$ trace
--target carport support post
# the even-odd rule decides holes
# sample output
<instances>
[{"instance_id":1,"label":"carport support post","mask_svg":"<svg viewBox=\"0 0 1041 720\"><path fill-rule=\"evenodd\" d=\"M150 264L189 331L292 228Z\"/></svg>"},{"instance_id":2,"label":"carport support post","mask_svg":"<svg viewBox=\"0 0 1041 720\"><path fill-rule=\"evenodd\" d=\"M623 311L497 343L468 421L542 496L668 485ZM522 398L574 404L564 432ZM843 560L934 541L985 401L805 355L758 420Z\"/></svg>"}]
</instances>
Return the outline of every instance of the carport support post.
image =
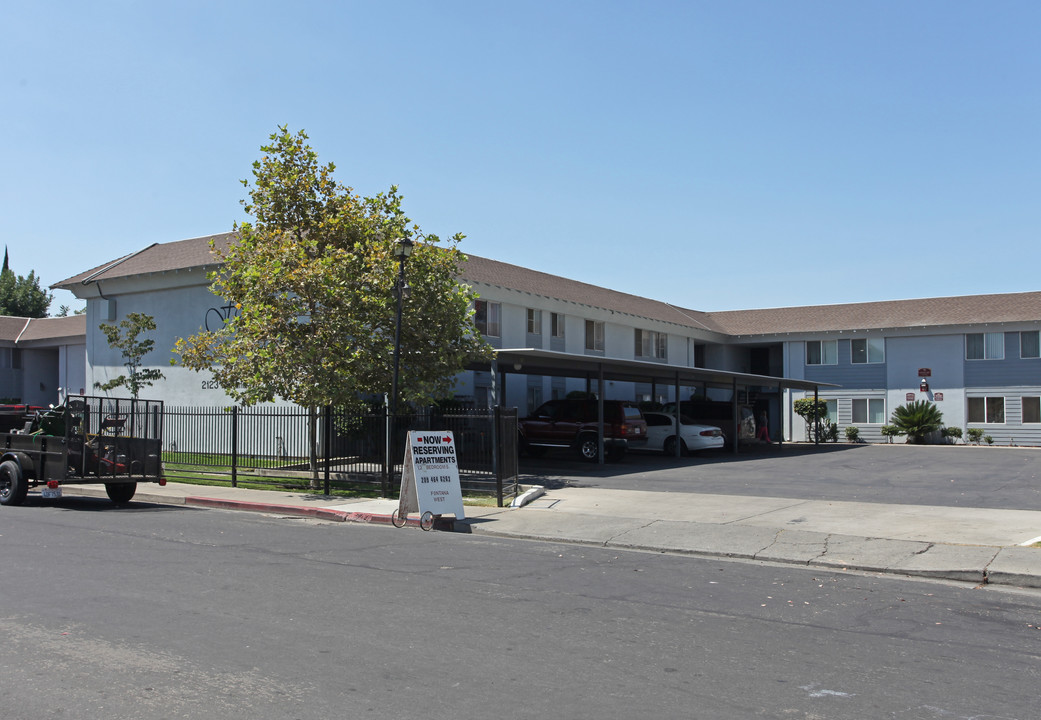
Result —
<instances>
[{"instance_id":1,"label":"carport support post","mask_svg":"<svg viewBox=\"0 0 1041 720\"><path fill-rule=\"evenodd\" d=\"M674 456L677 458L681 457L681 444L679 439L681 436L681 427L680 418L681 414L680 401L680 388L679 373L676 371L674 383L675 410L674 415L677 440L675 444L675 449Z\"/></svg>"},{"instance_id":2,"label":"carport support post","mask_svg":"<svg viewBox=\"0 0 1041 720\"><path fill-rule=\"evenodd\" d=\"M738 399L737 380L735 377L732 382L732 404L733 422L732 426L733 438L733 453L738 455L739 446L740 417Z\"/></svg>"},{"instance_id":3,"label":"carport support post","mask_svg":"<svg viewBox=\"0 0 1041 720\"><path fill-rule=\"evenodd\" d=\"M814 428L814 442L815 446L819 446L820 427L821 427L819 419L815 419ZM819 387L814 387L814 417L816 418L818 404L819 402Z\"/></svg>"},{"instance_id":4,"label":"carport support post","mask_svg":"<svg viewBox=\"0 0 1041 720\"><path fill-rule=\"evenodd\" d=\"M603 363L598 363L598 420L599 430L598 434L599 438L598 445L598 464L603 465L605 461L604 422L604 380Z\"/></svg>"}]
</instances>

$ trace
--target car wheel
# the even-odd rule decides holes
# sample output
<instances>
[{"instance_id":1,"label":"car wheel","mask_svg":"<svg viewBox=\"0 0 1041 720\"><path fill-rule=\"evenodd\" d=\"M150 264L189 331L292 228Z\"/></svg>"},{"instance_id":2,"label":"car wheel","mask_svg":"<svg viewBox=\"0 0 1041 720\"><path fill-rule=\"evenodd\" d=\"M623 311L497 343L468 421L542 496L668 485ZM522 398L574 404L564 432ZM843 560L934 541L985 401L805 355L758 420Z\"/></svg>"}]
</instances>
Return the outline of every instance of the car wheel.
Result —
<instances>
[{"instance_id":1,"label":"car wheel","mask_svg":"<svg viewBox=\"0 0 1041 720\"><path fill-rule=\"evenodd\" d=\"M596 462L599 458L599 443L597 435L585 435L580 437L578 446L579 452L583 459L590 462Z\"/></svg>"},{"instance_id":2,"label":"car wheel","mask_svg":"<svg viewBox=\"0 0 1041 720\"><path fill-rule=\"evenodd\" d=\"M664 442L663 447L663 451L666 456L675 456L676 446L676 437L669 437ZM682 457L688 455L688 450L684 442L681 439L680 444L680 453Z\"/></svg>"},{"instance_id":3,"label":"car wheel","mask_svg":"<svg viewBox=\"0 0 1041 720\"><path fill-rule=\"evenodd\" d=\"M28 490L28 485L18 464L10 459L0 464L0 505L19 505L25 500Z\"/></svg>"}]
</instances>

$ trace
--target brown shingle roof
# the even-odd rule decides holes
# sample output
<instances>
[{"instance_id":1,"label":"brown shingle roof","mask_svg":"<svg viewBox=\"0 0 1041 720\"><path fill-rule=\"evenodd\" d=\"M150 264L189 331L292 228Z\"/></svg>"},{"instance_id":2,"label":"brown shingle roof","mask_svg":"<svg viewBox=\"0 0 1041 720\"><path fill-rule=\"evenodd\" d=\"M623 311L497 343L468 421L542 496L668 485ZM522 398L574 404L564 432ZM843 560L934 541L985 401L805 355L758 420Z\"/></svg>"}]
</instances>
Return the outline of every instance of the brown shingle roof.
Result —
<instances>
[{"instance_id":1,"label":"brown shingle roof","mask_svg":"<svg viewBox=\"0 0 1041 720\"><path fill-rule=\"evenodd\" d=\"M1041 292L981 295L705 313L506 263L471 255L461 269L461 280L524 291L537 295L709 331L738 336L955 325L1009 322L1032 322L1041 320ZM222 249L235 239L235 233L225 233L151 246L113 262L102 265L56 284L55 288L72 289L84 280L103 280L214 265L210 240ZM0 318L0 337L4 337L2 322Z\"/></svg>"},{"instance_id":2,"label":"brown shingle roof","mask_svg":"<svg viewBox=\"0 0 1041 720\"><path fill-rule=\"evenodd\" d=\"M0 341L22 344L50 344L58 340L85 340L86 326L86 316L82 314L65 317L27 319L23 317L0 316Z\"/></svg>"},{"instance_id":3,"label":"brown shingle roof","mask_svg":"<svg viewBox=\"0 0 1041 720\"><path fill-rule=\"evenodd\" d=\"M161 244L157 243L119 259L91 269L53 285L54 288L72 290L74 286L86 280L93 282L140 275L213 265L215 261L211 253L210 244L211 239L219 249L226 248L234 237L234 233L220 234Z\"/></svg>"},{"instance_id":4,"label":"brown shingle roof","mask_svg":"<svg viewBox=\"0 0 1041 720\"><path fill-rule=\"evenodd\" d=\"M733 335L768 335L782 333L822 332L848 330L926 327L1012 322L1041 322L1041 292L1016 293L961 296L755 310L716 312L709 315L727 333Z\"/></svg>"},{"instance_id":5,"label":"brown shingle roof","mask_svg":"<svg viewBox=\"0 0 1041 720\"><path fill-rule=\"evenodd\" d=\"M461 279L505 288L522 290L536 295L629 314L640 317L679 324L687 327L717 331L717 327L705 313L676 307L661 301L628 294L522 267L471 255L462 268Z\"/></svg>"}]
</instances>

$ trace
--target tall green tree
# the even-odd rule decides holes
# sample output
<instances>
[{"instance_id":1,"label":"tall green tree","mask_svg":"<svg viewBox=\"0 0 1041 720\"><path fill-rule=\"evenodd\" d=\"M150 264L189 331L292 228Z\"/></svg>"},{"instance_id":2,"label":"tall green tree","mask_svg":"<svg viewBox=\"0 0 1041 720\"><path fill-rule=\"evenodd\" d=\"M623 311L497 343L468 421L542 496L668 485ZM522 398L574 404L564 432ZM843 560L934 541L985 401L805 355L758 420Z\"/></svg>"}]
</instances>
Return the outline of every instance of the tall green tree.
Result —
<instances>
[{"instance_id":1,"label":"tall green tree","mask_svg":"<svg viewBox=\"0 0 1041 720\"><path fill-rule=\"evenodd\" d=\"M40 281L31 270L28 276L18 276L8 267L4 267L0 272L0 315L20 317L39 318L46 317L53 296L40 286Z\"/></svg>"},{"instance_id":2,"label":"tall green tree","mask_svg":"<svg viewBox=\"0 0 1041 720\"><path fill-rule=\"evenodd\" d=\"M356 405L366 396L387 392L391 385L395 332L398 262L392 252L398 239L407 238L417 243L404 271L409 292L403 304L399 393L403 401L425 402L448 394L453 380L469 359L484 354L488 348L472 326L472 305L476 294L455 280L464 257L459 249L460 233L446 240L425 234L404 215L397 187L366 199L333 178L334 164L321 165L303 130L294 134L282 126L261 149L263 156L253 164L253 179L243 181L250 198L242 203L252 220L236 225L237 240L224 251L214 250L222 268L211 276L213 293L236 305L240 312L217 331L202 331L176 344L182 365L198 371L210 371L227 394L246 405L283 398L312 410L312 462L315 458L314 418L321 405Z\"/></svg>"},{"instance_id":3,"label":"tall green tree","mask_svg":"<svg viewBox=\"0 0 1041 720\"><path fill-rule=\"evenodd\" d=\"M127 375L121 375L104 383L96 382L94 387L106 391L123 386L127 388L133 398L138 398L141 388L152 386L155 381L164 378L163 372L155 368L141 368L143 359L154 347L154 339L138 337L143 333L156 330L156 324L152 316L140 313L128 313L127 317L115 325L102 323L98 327L105 335L110 346L120 351L127 371Z\"/></svg>"}]
</instances>

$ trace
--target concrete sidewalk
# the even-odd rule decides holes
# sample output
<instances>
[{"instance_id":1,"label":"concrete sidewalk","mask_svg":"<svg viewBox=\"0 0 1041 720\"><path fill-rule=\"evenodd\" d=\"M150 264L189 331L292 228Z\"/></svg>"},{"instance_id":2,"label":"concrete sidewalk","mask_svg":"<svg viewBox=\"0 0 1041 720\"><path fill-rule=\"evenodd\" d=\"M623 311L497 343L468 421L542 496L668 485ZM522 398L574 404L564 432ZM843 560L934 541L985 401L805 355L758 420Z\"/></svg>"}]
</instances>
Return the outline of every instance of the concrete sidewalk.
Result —
<instances>
[{"instance_id":1,"label":"concrete sidewalk","mask_svg":"<svg viewBox=\"0 0 1041 720\"><path fill-rule=\"evenodd\" d=\"M522 508L466 507L467 519L453 523L448 518L438 528L489 535L585 544L626 549L797 564L837 570L844 569L1026 587L1041 588L1041 548L1025 547L1041 539L1041 512L872 503L814 501L782 498L567 487L528 495L533 498ZM397 500L350 500L322 495L170 483L164 486L142 484L134 501L241 510L342 521L390 524ZM105 496L103 487L66 485L65 495ZM418 517L409 517L409 525L418 525Z\"/></svg>"}]
</instances>

